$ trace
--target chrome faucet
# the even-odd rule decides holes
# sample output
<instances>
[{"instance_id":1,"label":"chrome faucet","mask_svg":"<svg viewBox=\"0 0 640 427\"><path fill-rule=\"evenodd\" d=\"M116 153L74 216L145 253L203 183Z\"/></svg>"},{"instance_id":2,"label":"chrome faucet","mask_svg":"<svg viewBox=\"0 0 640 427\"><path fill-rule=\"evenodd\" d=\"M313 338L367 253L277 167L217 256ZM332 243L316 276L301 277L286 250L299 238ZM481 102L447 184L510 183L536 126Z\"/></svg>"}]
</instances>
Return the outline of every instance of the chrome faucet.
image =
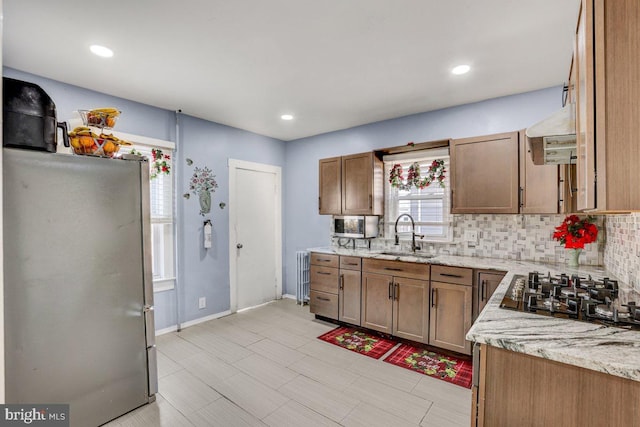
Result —
<instances>
[{"instance_id":1,"label":"chrome faucet","mask_svg":"<svg viewBox=\"0 0 640 427\"><path fill-rule=\"evenodd\" d=\"M398 224L400 219L405 216L409 218L411 222L412 244L412 251L414 252L420 249L416 244L415 239L416 237L423 238L425 235L419 235L415 233L415 223L413 217L410 215L405 213L398 216L395 223L395 245L399 245Z\"/></svg>"}]
</instances>

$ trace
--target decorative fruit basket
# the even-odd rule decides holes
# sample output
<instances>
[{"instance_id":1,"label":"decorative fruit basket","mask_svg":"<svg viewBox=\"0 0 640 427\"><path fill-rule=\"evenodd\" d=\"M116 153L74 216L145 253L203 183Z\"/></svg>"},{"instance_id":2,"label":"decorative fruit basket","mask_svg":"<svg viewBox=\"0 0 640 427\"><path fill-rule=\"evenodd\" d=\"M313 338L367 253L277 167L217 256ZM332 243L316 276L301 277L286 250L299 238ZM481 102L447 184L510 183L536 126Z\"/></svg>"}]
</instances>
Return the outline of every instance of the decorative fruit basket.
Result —
<instances>
[{"instance_id":1,"label":"decorative fruit basket","mask_svg":"<svg viewBox=\"0 0 640 427\"><path fill-rule=\"evenodd\" d=\"M79 113L83 121L84 126L92 126L109 129L114 127L120 114L120 111L114 108L98 108L100 109L86 110L78 110Z\"/></svg>"},{"instance_id":2,"label":"decorative fruit basket","mask_svg":"<svg viewBox=\"0 0 640 427\"><path fill-rule=\"evenodd\" d=\"M75 154L96 156L103 157L113 157L120 149L121 145L131 145L131 143L120 139L110 134L102 134L98 135L91 131L90 127L78 127L69 133L69 142Z\"/></svg>"}]
</instances>

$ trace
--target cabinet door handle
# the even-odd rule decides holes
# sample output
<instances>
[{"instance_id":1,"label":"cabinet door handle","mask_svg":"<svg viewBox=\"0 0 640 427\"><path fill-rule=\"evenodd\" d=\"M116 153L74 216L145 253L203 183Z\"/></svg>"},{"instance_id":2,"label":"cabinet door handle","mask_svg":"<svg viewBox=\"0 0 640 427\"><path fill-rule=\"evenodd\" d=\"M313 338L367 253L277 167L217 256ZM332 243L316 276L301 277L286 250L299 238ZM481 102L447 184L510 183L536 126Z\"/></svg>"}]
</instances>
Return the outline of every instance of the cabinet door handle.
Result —
<instances>
[{"instance_id":1,"label":"cabinet door handle","mask_svg":"<svg viewBox=\"0 0 640 427\"><path fill-rule=\"evenodd\" d=\"M325 301L329 302L330 300L330 299L322 297L317 297L318 300Z\"/></svg>"},{"instance_id":2,"label":"cabinet door handle","mask_svg":"<svg viewBox=\"0 0 640 427\"><path fill-rule=\"evenodd\" d=\"M437 294L436 289L432 289L431 292L431 307L435 307L437 303Z\"/></svg>"},{"instance_id":3,"label":"cabinet door handle","mask_svg":"<svg viewBox=\"0 0 640 427\"><path fill-rule=\"evenodd\" d=\"M400 271L404 271L400 268L384 267L384 270L400 272Z\"/></svg>"},{"instance_id":4,"label":"cabinet door handle","mask_svg":"<svg viewBox=\"0 0 640 427\"><path fill-rule=\"evenodd\" d=\"M520 187L519 190L519 207L523 208L524 206L524 187Z\"/></svg>"},{"instance_id":5,"label":"cabinet door handle","mask_svg":"<svg viewBox=\"0 0 640 427\"><path fill-rule=\"evenodd\" d=\"M486 280L482 280L481 285L481 300L484 301L485 301L486 297Z\"/></svg>"},{"instance_id":6,"label":"cabinet door handle","mask_svg":"<svg viewBox=\"0 0 640 427\"><path fill-rule=\"evenodd\" d=\"M399 300L399 283L396 283L394 287L394 300Z\"/></svg>"},{"instance_id":7,"label":"cabinet door handle","mask_svg":"<svg viewBox=\"0 0 640 427\"><path fill-rule=\"evenodd\" d=\"M370 193L369 198L369 209L372 209L372 196Z\"/></svg>"},{"instance_id":8,"label":"cabinet door handle","mask_svg":"<svg viewBox=\"0 0 640 427\"><path fill-rule=\"evenodd\" d=\"M340 274L339 282L340 280L339 285L339 289L342 290L344 289L344 274L342 274L341 276Z\"/></svg>"},{"instance_id":9,"label":"cabinet door handle","mask_svg":"<svg viewBox=\"0 0 640 427\"><path fill-rule=\"evenodd\" d=\"M321 197L318 197L318 208L320 212L321 209Z\"/></svg>"},{"instance_id":10,"label":"cabinet door handle","mask_svg":"<svg viewBox=\"0 0 640 427\"><path fill-rule=\"evenodd\" d=\"M389 282L388 291L388 297L391 301L393 298L393 282Z\"/></svg>"},{"instance_id":11,"label":"cabinet door handle","mask_svg":"<svg viewBox=\"0 0 640 427\"><path fill-rule=\"evenodd\" d=\"M463 276L461 275L446 273L440 273L441 276L456 278L463 278Z\"/></svg>"},{"instance_id":12,"label":"cabinet door handle","mask_svg":"<svg viewBox=\"0 0 640 427\"><path fill-rule=\"evenodd\" d=\"M331 273L325 272L317 272L317 274L322 275L331 275Z\"/></svg>"}]
</instances>

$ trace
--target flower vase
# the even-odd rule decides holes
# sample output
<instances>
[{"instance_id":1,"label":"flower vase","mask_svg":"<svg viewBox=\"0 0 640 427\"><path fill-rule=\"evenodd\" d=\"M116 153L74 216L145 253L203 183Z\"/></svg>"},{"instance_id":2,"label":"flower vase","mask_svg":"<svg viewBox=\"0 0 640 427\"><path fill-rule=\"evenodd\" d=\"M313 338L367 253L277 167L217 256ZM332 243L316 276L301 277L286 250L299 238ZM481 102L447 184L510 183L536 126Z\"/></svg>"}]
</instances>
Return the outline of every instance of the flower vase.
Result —
<instances>
[{"instance_id":1,"label":"flower vase","mask_svg":"<svg viewBox=\"0 0 640 427\"><path fill-rule=\"evenodd\" d=\"M582 249L567 249L568 253L566 258L568 267L578 267L579 265L579 258L582 251Z\"/></svg>"},{"instance_id":2,"label":"flower vase","mask_svg":"<svg viewBox=\"0 0 640 427\"><path fill-rule=\"evenodd\" d=\"M200 215L204 216L204 215L209 213L211 208L211 193L208 191L200 191L198 195L199 195L200 211Z\"/></svg>"}]
</instances>

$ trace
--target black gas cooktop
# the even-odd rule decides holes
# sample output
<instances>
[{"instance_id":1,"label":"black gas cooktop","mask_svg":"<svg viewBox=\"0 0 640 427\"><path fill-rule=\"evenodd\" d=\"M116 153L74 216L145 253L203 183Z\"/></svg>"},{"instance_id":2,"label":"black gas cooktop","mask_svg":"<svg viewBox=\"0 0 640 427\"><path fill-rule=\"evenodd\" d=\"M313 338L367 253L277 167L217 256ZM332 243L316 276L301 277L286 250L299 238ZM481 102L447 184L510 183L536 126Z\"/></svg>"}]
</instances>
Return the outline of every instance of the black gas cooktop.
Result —
<instances>
[{"instance_id":1,"label":"black gas cooktop","mask_svg":"<svg viewBox=\"0 0 640 427\"><path fill-rule=\"evenodd\" d=\"M633 301L622 305L619 299L619 291L617 281L606 278L599 280L571 275L562 274L557 276L543 275L537 272L531 272L527 276L515 275L499 307L507 309L554 317L570 319L636 330L640 330L640 307Z\"/></svg>"}]
</instances>

